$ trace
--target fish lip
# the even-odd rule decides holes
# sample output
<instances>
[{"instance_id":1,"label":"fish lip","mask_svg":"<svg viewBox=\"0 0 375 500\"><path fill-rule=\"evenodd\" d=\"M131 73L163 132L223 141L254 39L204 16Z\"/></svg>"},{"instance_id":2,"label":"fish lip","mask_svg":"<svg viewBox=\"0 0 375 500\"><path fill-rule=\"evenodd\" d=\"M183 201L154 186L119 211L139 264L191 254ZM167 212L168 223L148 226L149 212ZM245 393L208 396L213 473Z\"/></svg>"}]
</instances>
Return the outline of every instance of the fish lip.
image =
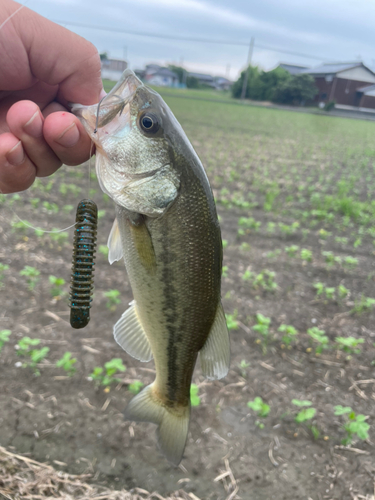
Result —
<instances>
[{"instance_id":1,"label":"fish lip","mask_svg":"<svg viewBox=\"0 0 375 500\"><path fill-rule=\"evenodd\" d=\"M137 77L132 70L128 69L123 72L120 79L107 95L104 96L97 104L86 106L79 104L75 104L69 103L70 110L81 121L92 140L97 144L99 140L97 133L98 129L102 128L113 120L119 113L121 114L126 105L132 100L138 88L144 85Z\"/></svg>"}]
</instances>

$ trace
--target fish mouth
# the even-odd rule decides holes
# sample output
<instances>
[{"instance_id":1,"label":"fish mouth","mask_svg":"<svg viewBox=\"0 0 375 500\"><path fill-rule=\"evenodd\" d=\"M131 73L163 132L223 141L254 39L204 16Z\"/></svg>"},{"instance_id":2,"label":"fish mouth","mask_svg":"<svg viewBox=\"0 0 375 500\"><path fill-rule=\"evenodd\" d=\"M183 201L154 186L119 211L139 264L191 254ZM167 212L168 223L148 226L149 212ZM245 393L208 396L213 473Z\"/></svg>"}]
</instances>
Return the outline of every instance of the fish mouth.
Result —
<instances>
[{"instance_id":1,"label":"fish mouth","mask_svg":"<svg viewBox=\"0 0 375 500\"><path fill-rule=\"evenodd\" d=\"M129 104L136 92L137 88L143 85L131 69L125 70L120 79L110 92L97 104L88 106L84 106L79 104L73 104L71 108L71 112L80 119L87 132L96 145L100 147L101 139L108 135L114 135L120 129L122 129L128 125L130 121Z\"/></svg>"}]
</instances>

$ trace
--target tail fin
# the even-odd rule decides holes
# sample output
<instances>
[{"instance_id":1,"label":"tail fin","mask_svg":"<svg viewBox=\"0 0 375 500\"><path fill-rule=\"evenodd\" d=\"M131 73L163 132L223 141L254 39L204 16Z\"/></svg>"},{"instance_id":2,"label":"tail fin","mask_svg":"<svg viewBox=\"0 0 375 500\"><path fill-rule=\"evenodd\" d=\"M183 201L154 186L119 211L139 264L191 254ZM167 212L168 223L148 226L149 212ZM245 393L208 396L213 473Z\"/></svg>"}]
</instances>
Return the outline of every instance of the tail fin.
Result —
<instances>
[{"instance_id":1,"label":"tail fin","mask_svg":"<svg viewBox=\"0 0 375 500\"><path fill-rule=\"evenodd\" d=\"M144 389L130 401L125 411L124 416L127 420L142 422L151 422L158 425L157 434L158 444L162 452L170 462L176 466L179 464L182 458L186 443L189 425L190 415L190 405L175 411L164 406L154 397L153 390L153 383Z\"/></svg>"}]
</instances>

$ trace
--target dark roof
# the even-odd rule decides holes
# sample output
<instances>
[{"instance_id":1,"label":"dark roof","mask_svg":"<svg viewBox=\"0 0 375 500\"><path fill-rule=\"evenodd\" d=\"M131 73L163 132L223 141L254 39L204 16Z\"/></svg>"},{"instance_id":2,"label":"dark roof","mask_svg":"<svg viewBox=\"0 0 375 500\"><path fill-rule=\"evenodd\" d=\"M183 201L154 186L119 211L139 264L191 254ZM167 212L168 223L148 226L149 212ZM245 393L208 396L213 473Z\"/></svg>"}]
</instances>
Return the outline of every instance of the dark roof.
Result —
<instances>
[{"instance_id":1,"label":"dark roof","mask_svg":"<svg viewBox=\"0 0 375 500\"><path fill-rule=\"evenodd\" d=\"M374 92L375 90L375 84L372 85L366 86L365 86L358 89L357 88L357 92L360 92L366 94L370 92Z\"/></svg>"},{"instance_id":2,"label":"dark roof","mask_svg":"<svg viewBox=\"0 0 375 500\"><path fill-rule=\"evenodd\" d=\"M305 70L309 69L309 67L305 66L296 65L285 63L280 63L278 66L278 67L286 70L287 71L292 75L298 74Z\"/></svg>"},{"instance_id":3,"label":"dark roof","mask_svg":"<svg viewBox=\"0 0 375 500\"><path fill-rule=\"evenodd\" d=\"M178 79L178 75L175 73L166 68L161 68L148 74L147 76L151 78L151 77L158 76L170 77L173 78Z\"/></svg>"},{"instance_id":4,"label":"dark roof","mask_svg":"<svg viewBox=\"0 0 375 500\"><path fill-rule=\"evenodd\" d=\"M214 82L214 77L210 75L197 73L191 72L190 73L189 71L188 76L196 78L199 80L201 80L209 82Z\"/></svg>"},{"instance_id":5,"label":"dark roof","mask_svg":"<svg viewBox=\"0 0 375 500\"><path fill-rule=\"evenodd\" d=\"M314 68L304 70L301 72L314 75L335 74L350 69L362 66L363 67L372 73L374 73L362 63L363 62L349 62L345 63L341 62L335 63L325 63Z\"/></svg>"}]
</instances>

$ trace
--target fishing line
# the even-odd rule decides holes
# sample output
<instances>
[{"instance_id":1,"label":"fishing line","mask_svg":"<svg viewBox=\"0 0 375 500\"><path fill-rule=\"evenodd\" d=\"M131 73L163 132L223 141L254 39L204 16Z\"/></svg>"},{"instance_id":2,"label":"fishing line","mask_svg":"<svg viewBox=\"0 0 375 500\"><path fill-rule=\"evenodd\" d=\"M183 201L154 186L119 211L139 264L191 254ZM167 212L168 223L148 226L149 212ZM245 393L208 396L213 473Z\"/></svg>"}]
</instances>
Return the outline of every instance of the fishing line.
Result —
<instances>
[{"instance_id":1,"label":"fishing line","mask_svg":"<svg viewBox=\"0 0 375 500\"><path fill-rule=\"evenodd\" d=\"M7 22L21 10L23 9L28 2L30 0L26 0L21 6L6 19L0 26L0 31Z\"/></svg>"},{"instance_id":2,"label":"fishing line","mask_svg":"<svg viewBox=\"0 0 375 500\"><path fill-rule=\"evenodd\" d=\"M24 226L34 230L41 231L42 233L53 234L57 234L68 230L76 226L76 223L64 228L56 230L45 230L34 226L27 221L23 220L16 212L11 206L5 207L9 209L12 213ZM18 7L11 15L0 24L0 32L6 24L17 14L25 7L29 0L25 0L23 4ZM91 186L91 162L94 143L91 140L90 147L90 152L88 170L89 170L88 175L88 186L87 190L89 193ZM1 189L0 190L0 194L4 194ZM17 194L16 192L12 194Z\"/></svg>"}]
</instances>

